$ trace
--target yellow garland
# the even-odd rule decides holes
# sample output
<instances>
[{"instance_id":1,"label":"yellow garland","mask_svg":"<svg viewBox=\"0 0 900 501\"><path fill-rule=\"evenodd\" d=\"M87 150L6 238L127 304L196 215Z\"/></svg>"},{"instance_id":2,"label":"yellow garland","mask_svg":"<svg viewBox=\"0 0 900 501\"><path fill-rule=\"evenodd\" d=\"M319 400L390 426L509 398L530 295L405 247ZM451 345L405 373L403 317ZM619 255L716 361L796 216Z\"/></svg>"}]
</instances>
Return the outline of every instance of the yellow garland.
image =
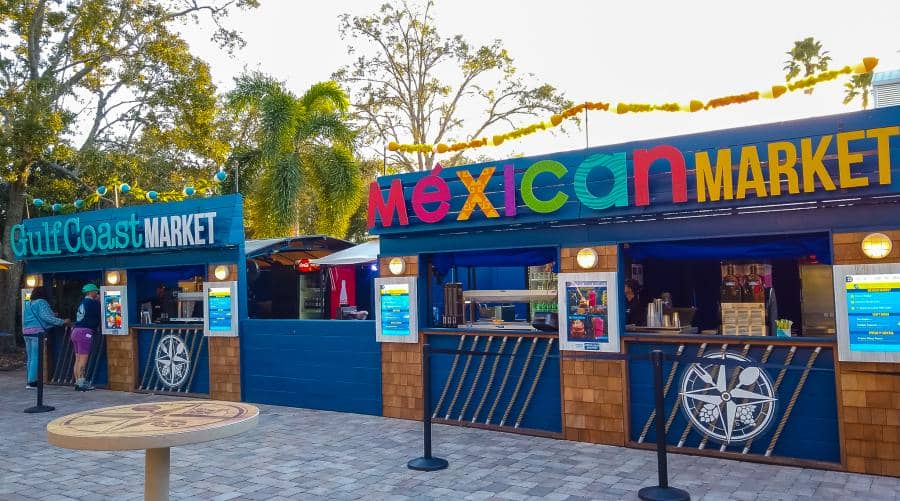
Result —
<instances>
[{"instance_id":1,"label":"yellow garland","mask_svg":"<svg viewBox=\"0 0 900 501\"><path fill-rule=\"evenodd\" d=\"M788 92L812 88L821 83L834 80L841 75L854 73L859 74L869 73L878 65L878 58L867 57L859 64L825 72L781 85L774 85L767 89L714 98L707 101L691 100L688 104L676 103L651 104L643 103L626 103L620 102L613 105L607 102L587 102L576 105L550 117L549 121L544 121L519 128L507 133L494 135L490 139L486 138L450 144L440 143L436 145L428 144L401 144L392 141L388 145L388 151L406 153L436 153L440 154L482 147L489 145L497 146L506 141L558 126L565 120L577 116L585 110L608 111L616 114L641 113L657 111L672 112L696 112L763 99L776 99Z\"/></svg>"}]
</instances>

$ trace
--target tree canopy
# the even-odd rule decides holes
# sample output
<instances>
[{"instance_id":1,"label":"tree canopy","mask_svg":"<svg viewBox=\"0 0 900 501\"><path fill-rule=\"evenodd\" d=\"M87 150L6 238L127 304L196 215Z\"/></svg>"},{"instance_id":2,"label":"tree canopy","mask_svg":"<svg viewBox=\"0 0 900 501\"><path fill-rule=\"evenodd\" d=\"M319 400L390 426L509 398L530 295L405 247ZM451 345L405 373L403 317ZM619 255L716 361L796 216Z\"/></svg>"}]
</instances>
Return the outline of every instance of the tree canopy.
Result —
<instances>
[{"instance_id":1,"label":"tree canopy","mask_svg":"<svg viewBox=\"0 0 900 501\"><path fill-rule=\"evenodd\" d=\"M429 1L420 7L404 2L397 5L385 4L376 12L367 16L342 15L340 22L341 35L348 43L348 52L356 60L334 73L333 78L352 90L354 117L361 125L364 140L380 157L383 147L391 141L401 143L438 143L482 136L498 125L513 127L530 117L558 112L572 105L553 85L538 82L533 75L519 73L511 56L500 39L485 45L472 44L459 34L446 37L439 33L432 11L435 2ZM434 153L411 155L391 151L387 161L409 171L427 169L434 163ZM477 121L464 122L463 108L483 110ZM462 157L458 155L443 163L454 164ZM441 75L454 75L445 80Z\"/></svg>"}]
</instances>

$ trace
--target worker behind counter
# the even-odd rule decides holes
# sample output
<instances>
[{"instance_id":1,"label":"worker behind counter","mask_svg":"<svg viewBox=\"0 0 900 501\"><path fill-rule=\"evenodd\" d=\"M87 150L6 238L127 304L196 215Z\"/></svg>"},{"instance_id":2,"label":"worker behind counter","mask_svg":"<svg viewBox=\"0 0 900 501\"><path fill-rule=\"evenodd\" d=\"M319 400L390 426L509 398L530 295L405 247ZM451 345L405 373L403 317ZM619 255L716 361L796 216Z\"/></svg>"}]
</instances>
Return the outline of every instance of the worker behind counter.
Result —
<instances>
[{"instance_id":1,"label":"worker behind counter","mask_svg":"<svg viewBox=\"0 0 900 501\"><path fill-rule=\"evenodd\" d=\"M639 326L644 324L646 320L646 307L642 301L640 295L640 284L635 280L631 279L627 279L624 286L625 308L625 324Z\"/></svg>"},{"instance_id":2,"label":"worker behind counter","mask_svg":"<svg viewBox=\"0 0 900 501\"><path fill-rule=\"evenodd\" d=\"M165 284L162 283L157 287L155 296L150 301L152 308L152 321L166 323L171 318L176 317L177 304L172 293Z\"/></svg>"}]
</instances>

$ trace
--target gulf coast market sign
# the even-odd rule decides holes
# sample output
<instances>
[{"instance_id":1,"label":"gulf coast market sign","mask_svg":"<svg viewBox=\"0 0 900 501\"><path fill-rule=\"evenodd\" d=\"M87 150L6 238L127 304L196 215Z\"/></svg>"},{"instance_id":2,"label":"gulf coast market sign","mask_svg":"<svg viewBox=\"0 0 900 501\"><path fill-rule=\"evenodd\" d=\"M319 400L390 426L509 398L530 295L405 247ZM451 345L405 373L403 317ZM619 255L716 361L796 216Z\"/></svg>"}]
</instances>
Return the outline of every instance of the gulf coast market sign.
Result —
<instances>
[{"instance_id":1,"label":"gulf coast market sign","mask_svg":"<svg viewBox=\"0 0 900 501\"><path fill-rule=\"evenodd\" d=\"M900 106L812 119L675 137L660 141L648 141L451 169L436 166L431 172L384 177L369 185L368 226L375 233L393 233L467 224L502 224L506 218L516 218L516 222L578 219L719 207L790 203L900 193Z\"/></svg>"},{"instance_id":2,"label":"gulf coast market sign","mask_svg":"<svg viewBox=\"0 0 900 501\"><path fill-rule=\"evenodd\" d=\"M28 219L12 228L9 237L12 250L16 259L26 259L180 249L217 246L237 243L238 235L233 235L233 224L242 225L240 196L226 196L180 202L91 211L65 216ZM243 238L241 227L239 239Z\"/></svg>"}]
</instances>

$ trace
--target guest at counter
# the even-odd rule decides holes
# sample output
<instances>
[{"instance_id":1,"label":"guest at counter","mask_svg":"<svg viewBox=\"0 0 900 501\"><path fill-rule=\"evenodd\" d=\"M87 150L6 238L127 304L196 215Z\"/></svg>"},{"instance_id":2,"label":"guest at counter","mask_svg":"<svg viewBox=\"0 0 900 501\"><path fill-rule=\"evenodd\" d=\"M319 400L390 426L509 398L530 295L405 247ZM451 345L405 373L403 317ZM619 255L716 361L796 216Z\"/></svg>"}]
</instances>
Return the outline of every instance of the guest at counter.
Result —
<instances>
[{"instance_id":1,"label":"guest at counter","mask_svg":"<svg viewBox=\"0 0 900 501\"><path fill-rule=\"evenodd\" d=\"M640 285L635 279L627 279L624 286L625 306L625 325L643 325L646 317L645 309L639 295Z\"/></svg>"}]
</instances>

